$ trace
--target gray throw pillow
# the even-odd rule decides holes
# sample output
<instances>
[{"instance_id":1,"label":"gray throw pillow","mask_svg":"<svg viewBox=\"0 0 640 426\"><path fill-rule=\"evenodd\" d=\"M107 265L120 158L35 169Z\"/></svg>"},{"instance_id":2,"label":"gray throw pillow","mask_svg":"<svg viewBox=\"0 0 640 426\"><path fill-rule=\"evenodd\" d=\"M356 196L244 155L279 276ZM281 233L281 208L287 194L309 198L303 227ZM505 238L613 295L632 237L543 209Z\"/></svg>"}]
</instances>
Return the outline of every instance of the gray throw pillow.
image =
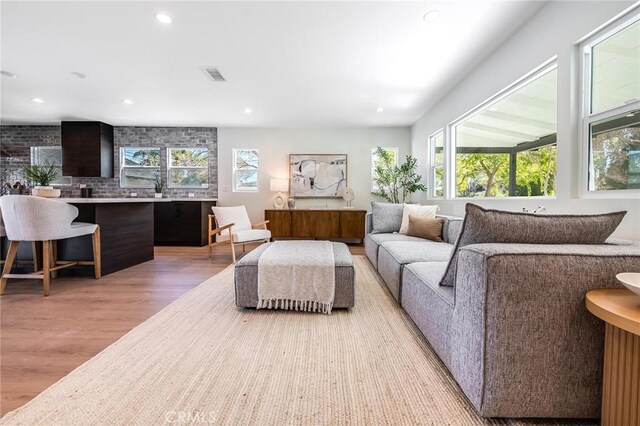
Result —
<instances>
[{"instance_id":1,"label":"gray throw pillow","mask_svg":"<svg viewBox=\"0 0 640 426\"><path fill-rule=\"evenodd\" d=\"M613 233L627 212L625 211L594 215L544 215L485 209L477 205L468 203L461 231L454 248L452 256L442 279L439 285L453 287L455 283L456 269L459 249L467 245L485 243L561 244L604 244L606 239Z\"/></svg>"},{"instance_id":2,"label":"gray throw pillow","mask_svg":"<svg viewBox=\"0 0 640 426\"><path fill-rule=\"evenodd\" d=\"M391 233L399 231L402 223L403 208L403 204L383 203L372 202L372 228L373 226L372 234L381 233Z\"/></svg>"}]
</instances>

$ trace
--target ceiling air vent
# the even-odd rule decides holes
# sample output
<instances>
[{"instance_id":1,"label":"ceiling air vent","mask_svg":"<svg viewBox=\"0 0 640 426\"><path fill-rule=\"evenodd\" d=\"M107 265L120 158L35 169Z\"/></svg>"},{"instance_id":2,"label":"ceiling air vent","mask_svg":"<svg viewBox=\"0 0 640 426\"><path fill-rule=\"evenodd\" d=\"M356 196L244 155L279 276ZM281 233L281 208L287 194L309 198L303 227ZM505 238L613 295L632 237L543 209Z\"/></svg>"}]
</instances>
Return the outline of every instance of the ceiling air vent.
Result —
<instances>
[{"instance_id":1,"label":"ceiling air vent","mask_svg":"<svg viewBox=\"0 0 640 426\"><path fill-rule=\"evenodd\" d=\"M207 75L211 79L216 82L225 82L226 80L218 68L214 67L207 66L204 66L200 67Z\"/></svg>"}]
</instances>

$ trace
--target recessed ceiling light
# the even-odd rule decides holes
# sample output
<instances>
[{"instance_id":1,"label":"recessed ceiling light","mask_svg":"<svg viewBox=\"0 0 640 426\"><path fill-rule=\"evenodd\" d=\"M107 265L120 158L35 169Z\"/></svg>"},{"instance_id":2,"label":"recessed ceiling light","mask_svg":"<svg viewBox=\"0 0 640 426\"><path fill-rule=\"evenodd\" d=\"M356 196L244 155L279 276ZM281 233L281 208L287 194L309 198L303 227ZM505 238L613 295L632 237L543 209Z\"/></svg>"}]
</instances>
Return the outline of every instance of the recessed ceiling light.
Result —
<instances>
[{"instance_id":1,"label":"recessed ceiling light","mask_svg":"<svg viewBox=\"0 0 640 426\"><path fill-rule=\"evenodd\" d=\"M250 114L252 113L252 109L250 108L245 108L244 111L246 114Z\"/></svg>"},{"instance_id":2,"label":"recessed ceiling light","mask_svg":"<svg viewBox=\"0 0 640 426\"><path fill-rule=\"evenodd\" d=\"M12 78L16 78L18 76L12 73L7 71L1 70L0 73L1 74L4 76Z\"/></svg>"},{"instance_id":3,"label":"recessed ceiling light","mask_svg":"<svg viewBox=\"0 0 640 426\"><path fill-rule=\"evenodd\" d=\"M125 99L124 98L123 103L126 104L130 105L134 103L131 99Z\"/></svg>"},{"instance_id":4,"label":"recessed ceiling light","mask_svg":"<svg viewBox=\"0 0 640 426\"><path fill-rule=\"evenodd\" d=\"M88 79L88 75L84 74L80 72L75 71L70 73L72 74L72 75L80 79Z\"/></svg>"},{"instance_id":5,"label":"recessed ceiling light","mask_svg":"<svg viewBox=\"0 0 640 426\"><path fill-rule=\"evenodd\" d=\"M35 102L36 103L42 103L45 101L41 98L35 97L30 99L32 100L31 101Z\"/></svg>"},{"instance_id":6,"label":"recessed ceiling light","mask_svg":"<svg viewBox=\"0 0 640 426\"><path fill-rule=\"evenodd\" d=\"M376 112L379 113L383 112L384 110L385 109L381 106L379 106L378 108L377 106Z\"/></svg>"},{"instance_id":7,"label":"recessed ceiling light","mask_svg":"<svg viewBox=\"0 0 640 426\"><path fill-rule=\"evenodd\" d=\"M438 19L440 15L440 11L435 9L429 11L423 16L423 20L427 22L434 22Z\"/></svg>"},{"instance_id":8,"label":"recessed ceiling light","mask_svg":"<svg viewBox=\"0 0 640 426\"><path fill-rule=\"evenodd\" d=\"M155 18L160 22L165 24L169 24L172 22L172 18L168 15L163 13L156 13Z\"/></svg>"}]
</instances>

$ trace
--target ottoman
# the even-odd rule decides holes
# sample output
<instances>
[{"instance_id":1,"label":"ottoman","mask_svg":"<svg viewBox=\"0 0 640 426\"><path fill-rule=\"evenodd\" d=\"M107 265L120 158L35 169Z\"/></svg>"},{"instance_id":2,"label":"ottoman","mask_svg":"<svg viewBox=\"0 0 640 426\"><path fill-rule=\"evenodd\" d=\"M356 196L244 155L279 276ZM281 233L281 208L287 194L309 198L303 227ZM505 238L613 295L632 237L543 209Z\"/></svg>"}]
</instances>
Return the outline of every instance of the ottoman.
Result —
<instances>
[{"instance_id":1,"label":"ottoman","mask_svg":"<svg viewBox=\"0 0 640 426\"><path fill-rule=\"evenodd\" d=\"M247 308L256 308L258 301L258 261L262 253L268 248L271 243L266 243L258 247L244 256L236 263L235 270L235 296L236 306ZM333 242L333 246L335 265L335 295L333 308L349 308L354 306L354 290L355 272L351 255L349 250L346 244Z\"/></svg>"}]
</instances>

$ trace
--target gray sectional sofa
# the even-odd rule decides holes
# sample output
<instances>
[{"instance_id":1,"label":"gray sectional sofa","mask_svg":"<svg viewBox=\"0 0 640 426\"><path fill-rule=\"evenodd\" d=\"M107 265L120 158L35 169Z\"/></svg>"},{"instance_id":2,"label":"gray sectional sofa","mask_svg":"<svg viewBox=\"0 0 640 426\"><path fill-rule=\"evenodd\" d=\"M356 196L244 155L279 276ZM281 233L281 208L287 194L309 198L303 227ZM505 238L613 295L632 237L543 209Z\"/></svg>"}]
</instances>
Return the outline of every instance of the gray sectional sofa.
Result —
<instances>
[{"instance_id":1,"label":"gray sectional sofa","mask_svg":"<svg viewBox=\"0 0 640 426\"><path fill-rule=\"evenodd\" d=\"M640 271L640 247L632 245L596 245L488 243L467 245L459 249L454 286L440 285L464 221L460 218L444 217L443 242L435 242L392 232L373 233L373 217L369 212L366 221L365 253L388 287L390 292L416 324L449 370L479 414L486 417L542 417L597 418L600 414L604 325L586 310L583 297L590 289L619 287L614 275L626 271Z\"/></svg>"}]
</instances>

